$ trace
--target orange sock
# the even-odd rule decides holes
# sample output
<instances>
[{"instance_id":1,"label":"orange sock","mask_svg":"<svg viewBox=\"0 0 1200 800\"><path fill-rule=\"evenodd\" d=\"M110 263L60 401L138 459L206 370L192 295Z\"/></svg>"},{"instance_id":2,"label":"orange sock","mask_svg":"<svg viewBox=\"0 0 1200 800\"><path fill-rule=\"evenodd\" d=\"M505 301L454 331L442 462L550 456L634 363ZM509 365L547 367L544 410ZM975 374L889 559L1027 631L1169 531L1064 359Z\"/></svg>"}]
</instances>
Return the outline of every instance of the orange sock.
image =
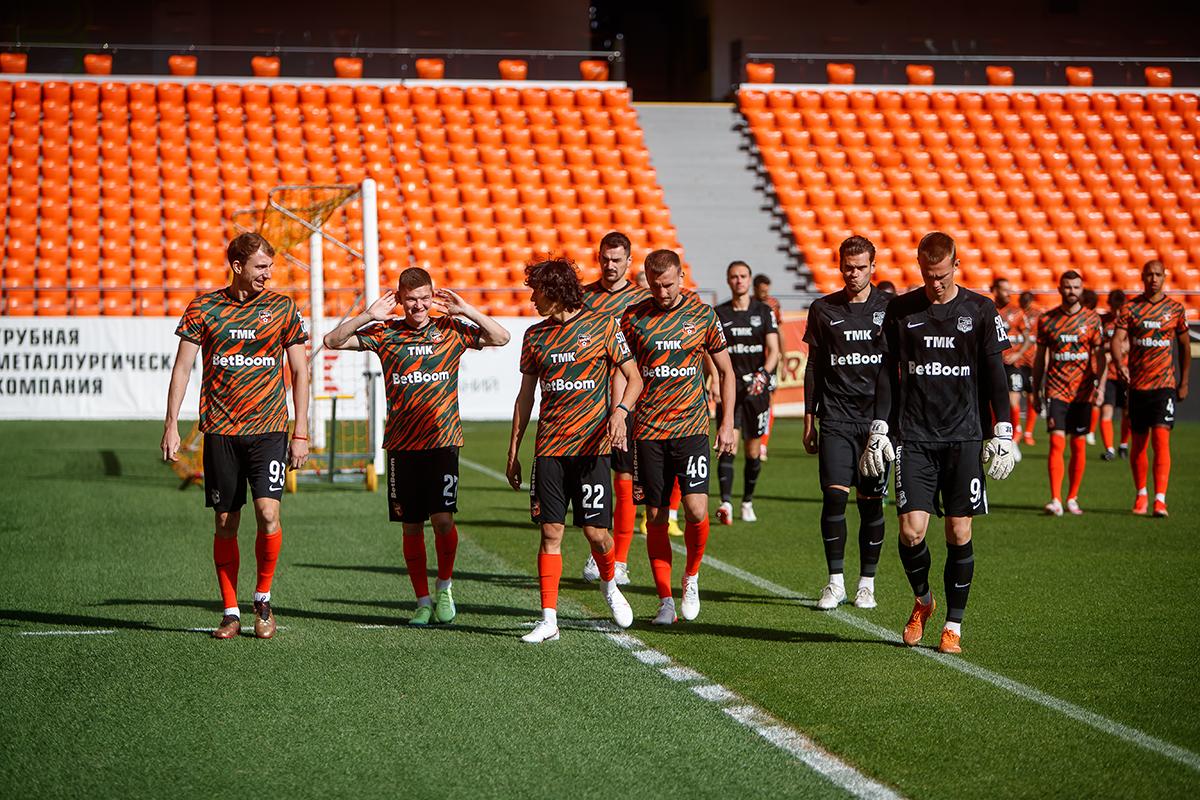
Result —
<instances>
[{"instance_id":1,"label":"orange sock","mask_svg":"<svg viewBox=\"0 0 1200 800\"><path fill-rule=\"evenodd\" d=\"M613 537L615 562L628 563L628 557L634 533L636 510L632 497L632 478L619 478L614 482L615 498Z\"/></svg>"},{"instance_id":2,"label":"orange sock","mask_svg":"<svg viewBox=\"0 0 1200 800\"><path fill-rule=\"evenodd\" d=\"M1064 467L1063 458L1066 444L1064 435L1051 434L1049 438L1049 447L1048 464L1050 487L1052 500L1061 500L1061 487L1064 475Z\"/></svg>"},{"instance_id":3,"label":"orange sock","mask_svg":"<svg viewBox=\"0 0 1200 800\"><path fill-rule=\"evenodd\" d=\"M539 552L537 562L542 608L556 609L557 605L560 581L562 573L562 554L552 554Z\"/></svg>"},{"instance_id":4,"label":"orange sock","mask_svg":"<svg viewBox=\"0 0 1200 800\"><path fill-rule=\"evenodd\" d=\"M240 557L237 537L225 538L214 536L213 549L213 556L220 590L225 608L234 608L238 605L236 589Z\"/></svg>"},{"instance_id":5,"label":"orange sock","mask_svg":"<svg viewBox=\"0 0 1200 800\"><path fill-rule=\"evenodd\" d=\"M458 542L457 526L453 526L448 533L435 536L435 549L437 556L437 575L439 581L448 581L452 577Z\"/></svg>"},{"instance_id":6,"label":"orange sock","mask_svg":"<svg viewBox=\"0 0 1200 800\"><path fill-rule=\"evenodd\" d=\"M1068 499L1077 498L1086 466L1086 441L1084 437L1073 437L1071 441L1071 455L1069 465L1069 471L1070 479L1068 495Z\"/></svg>"},{"instance_id":7,"label":"orange sock","mask_svg":"<svg viewBox=\"0 0 1200 800\"><path fill-rule=\"evenodd\" d=\"M675 480L669 500L669 510L678 512L681 502L681 492L678 480Z\"/></svg>"},{"instance_id":8,"label":"orange sock","mask_svg":"<svg viewBox=\"0 0 1200 800\"><path fill-rule=\"evenodd\" d=\"M1114 437L1113 424L1111 419L1104 419L1100 421L1100 428L1104 447L1108 450L1112 450L1114 446Z\"/></svg>"},{"instance_id":9,"label":"orange sock","mask_svg":"<svg viewBox=\"0 0 1200 800\"><path fill-rule=\"evenodd\" d=\"M1095 432L1100 415L1100 407L1092 405L1090 423L1088 432L1093 433Z\"/></svg>"},{"instance_id":10,"label":"orange sock","mask_svg":"<svg viewBox=\"0 0 1200 800\"><path fill-rule=\"evenodd\" d=\"M418 535L402 535L403 545L403 553L412 586L418 599L429 595L425 540L423 533Z\"/></svg>"},{"instance_id":11,"label":"orange sock","mask_svg":"<svg viewBox=\"0 0 1200 800\"><path fill-rule=\"evenodd\" d=\"M697 522L688 521L685 526L684 534L686 550L686 557L685 574L692 577L698 573L704 553L709 533L709 520L705 518Z\"/></svg>"},{"instance_id":12,"label":"orange sock","mask_svg":"<svg viewBox=\"0 0 1200 800\"><path fill-rule=\"evenodd\" d=\"M263 593L270 592L273 578L281 545L282 533L281 529L272 534L267 534L261 531L257 532L255 548L257 567L257 575L256 592Z\"/></svg>"},{"instance_id":13,"label":"orange sock","mask_svg":"<svg viewBox=\"0 0 1200 800\"><path fill-rule=\"evenodd\" d=\"M1170 429L1163 427L1153 427L1151 433L1154 449L1153 472L1155 494L1166 495L1171 465L1170 444Z\"/></svg>"},{"instance_id":14,"label":"orange sock","mask_svg":"<svg viewBox=\"0 0 1200 800\"><path fill-rule=\"evenodd\" d=\"M609 581L613 580L615 573L615 547L611 548L606 552L599 551L593 547L591 552L598 566L600 577L603 581Z\"/></svg>"},{"instance_id":15,"label":"orange sock","mask_svg":"<svg viewBox=\"0 0 1200 800\"><path fill-rule=\"evenodd\" d=\"M1026 434L1032 436L1034 432L1038 416L1037 412L1030 406L1026 411L1026 421L1024 429Z\"/></svg>"},{"instance_id":16,"label":"orange sock","mask_svg":"<svg viewBox=\"0 0 1200 800\"><path fill-rule=\"evenodd\" d=\"M1120 441L1121 445L1129 445L1131 438L1131 430L1129 422L1123 411L1120 428Z\"/></svg>"},{"instance_id":17,"label":"orange sock","mask_svg":"<svg viewBox=\"0 0 1200 800\"><path fill-rule=\"evenodd\" d=\"M1015 403L1010 403L1010 422L1014 431L1014 435L1021 430L1021 414L1019 402Z\"/></svg>"},{"instance_id":18,"label":"orange sock","mask_svg":"<svg viewBox=\"0 0 1200 800\"><path fill-rule=\"evenodd\" d=\"M660 525L647 523L647 550L657 591L659 598L671 597L671 565L672 557L667 524Z\"/></svg>"},{"instance_id":19,"label":"orange sock","mask_svg":"<svg viewBox=\"0 0 1200 800\"><path fill-rule=\"evenodd\" d=\"M1147 486L1148 458L1149 432L1133 432L1132 437L1130 460L1135 488L1138 492L1145 491Z\"/></svg>"}]
</instances>

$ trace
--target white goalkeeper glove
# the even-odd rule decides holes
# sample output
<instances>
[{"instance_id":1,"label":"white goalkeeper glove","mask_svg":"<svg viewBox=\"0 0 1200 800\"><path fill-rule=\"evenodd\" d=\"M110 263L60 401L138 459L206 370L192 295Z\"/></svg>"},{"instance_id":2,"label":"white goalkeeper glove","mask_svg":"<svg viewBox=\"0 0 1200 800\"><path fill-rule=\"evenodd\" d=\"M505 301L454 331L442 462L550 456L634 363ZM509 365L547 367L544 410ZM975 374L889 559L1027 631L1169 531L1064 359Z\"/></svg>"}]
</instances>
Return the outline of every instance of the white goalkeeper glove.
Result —
<instances>
[{"instance_id":1,"label":"white goalkeeper glove","mask_svg":"<svg viewBox=\"0 0 1200 800\"><path fill-rule=\"evenodd\" d=\"M878 478L884 475L888 464L895 459L895 453L891 442L888 436L888 426L885 420L874 420L870 426L870 434L865 448L858 465L860 473L867 477Z\"/></svg>"},{"instance_id":2,"label":"white goalkeeper glove","mask_svg":"<svg viewBox=\"0 0 1200 800\"><path fill-rule=\"evenodd\" d=\"M982 464L986 468L988 477L997 480L1004 480L1012 471L1016 462L1016 448L1012 441L1013 426L1009 422L1000 422L995 425L993 438L986 443L982 455Z\"/></svg>"},{"instance_id":3,"label":"white goalkeeper glove","mask_svg":"<svg viewBox=\"0 0 1200 800\"><path fill-rule=\"evenodd\" d=\"M747 393L752 396L756 396L760 395L769 388L771 375L764 369L760 367L753 375L747 389Z\"/></svg>"}]
</instances>

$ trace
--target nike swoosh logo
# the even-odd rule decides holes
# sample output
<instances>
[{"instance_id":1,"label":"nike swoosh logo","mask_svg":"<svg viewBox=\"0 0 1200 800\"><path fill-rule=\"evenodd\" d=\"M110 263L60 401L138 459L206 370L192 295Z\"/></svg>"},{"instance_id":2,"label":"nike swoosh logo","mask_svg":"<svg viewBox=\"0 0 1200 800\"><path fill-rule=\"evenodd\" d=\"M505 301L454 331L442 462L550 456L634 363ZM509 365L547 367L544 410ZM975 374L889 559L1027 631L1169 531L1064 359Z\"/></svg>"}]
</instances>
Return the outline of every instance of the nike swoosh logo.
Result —
<instances>
[{"instance_id":1,"label":"nike swoosh logo","mask_svg":"<svg viewBox=\"0 0 1200 800\"><path fill-rule=\"evenodd\" d=\"M689 488L694 488L699 486L705 481L698 481L696 482L690 482L689 484Z\"/></svg>"},{"instance_id":2,"label":"nike swoosh logo","mask_svg":"<svg viewBox=\"0 0 1200 800\"><path fill-rule=\"evenodd\" d=\"M955 584L955 588L960 588L958 589L966 588L970 586L970 582L969 582L965 584Z\"/></svg>"},{"instance_id":3,"label":"nike swoosh logo","mask_svg":"<svg viewBox=\"0 0 1200 800\"><path fill-rule=\"evenodd\" d=\"M907 328L913 328L921 326L925 324L924 322L919 322L915 323L909 322L907 324Z\"/></svg>"},{"instance_id":4,"label":"nike swoosh logo","mask_svg":"<svg viewBox=\"0 0 1200 800\"><path fill-rule=\"evenodd\" d=\"M728 327L732 325L733 323L732 321L722 322L723 327Z\"/></svg>"},{"instance_id":5,"label":"nike swoosh logo","mask_svg":"<svg viewBox=\"0 0 1200 800\"><path fill-rule=\"evenodd\" d=\"M884 540L880 540L875 542L868 542L869 546L878 546L882 544Z\"/></svg>"},{"instance_id":6,"label":"nike swoosh logo","mask_svg":"<svg viewBox=\"0 0 1200 800\"><path fill-rule=\"evenodd\" d=\"M835 326L843 324L846 321L843 319L841 320L831 321L830 324L831 326Z\"/></svg>"},{"instance_id":7,"label":"nike swoosh logo","mask_svg":"<svg viewBox=\"0 0 1200 800\"><path fill-rule=\"evenodd\" d=\"M596 517L598 517L600 512L594 512L596 513L589 514L585 514L585 519L592 519Z\"/></svg>"}]
</instances>

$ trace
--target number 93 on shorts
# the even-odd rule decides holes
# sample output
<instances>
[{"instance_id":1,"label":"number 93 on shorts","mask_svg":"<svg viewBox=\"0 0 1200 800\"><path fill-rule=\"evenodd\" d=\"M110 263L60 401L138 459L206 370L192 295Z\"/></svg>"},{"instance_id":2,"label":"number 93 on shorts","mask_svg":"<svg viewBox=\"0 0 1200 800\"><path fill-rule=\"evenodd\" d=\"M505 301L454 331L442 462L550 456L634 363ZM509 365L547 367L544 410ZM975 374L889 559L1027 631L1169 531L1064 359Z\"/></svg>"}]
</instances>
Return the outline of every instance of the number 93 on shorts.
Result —
<instances>
[{"instance_id":1,"label":"number 93 on shorts","mask_svg":"<svg viewBox=\"0 0 1200 800\"><path fill-rule=\"evenodd\" d=\"M420 450L387 450L387 489L389 517L392 522L422 523L435 513L456 513L459 475L459 448L453 446Z\"/></svg>"},{"instance_id":2,"label":"number 93 on shorts","mask_svg":"<svg viewBox=\"0 0 1200 800\"><path fill-rule=\"evenodd\" d=\"M532 521L541 524L565 524L568 504L573 508L573 524L578 527L610 528L612 519L611 463L609 455L574 455L570 456L536 456L530 478L530 504Z\"/></svg>"},{"instance_id":3,"label":"number 93 on shorts","mask_svg":"<svg viewBox=\"0 0 1200 800\"><path fill-rule=\"evenodd\" d=\"M281 499L286 475L288 450L287 433L283 431L251 435L205 434L203 451L204 483L206 506L222 513L239 511L245 504L247 482L254 498Z\"/></svg>"},{"instance_id":4,"label":"number 93 on shorts","mask_svg":"<svg viewBox=\"0 0 1200 800\"><path fill-rule=\"evenodd\" d=\"M988 502L981 458L983 442L979 441L958 442L920 442L906 443L896 449L896 500L898 513L903 514L912 511L923 511L941 516L970 517L988 514Z\"/></svg>"},{"instance_id":5,"label":"number 93 on shorts","mask_svg":"<svg viewBox=\"0 0 1200 800\"><path fill-rule=\"evenodd\" d=\"M709 493L710 440L708 434L697 434L690 436L658 440L639 440L635 442L634 476L634 501L650 508L667 508L674 483L678 480L681 495Z\"/></svg>"}]
</instances>

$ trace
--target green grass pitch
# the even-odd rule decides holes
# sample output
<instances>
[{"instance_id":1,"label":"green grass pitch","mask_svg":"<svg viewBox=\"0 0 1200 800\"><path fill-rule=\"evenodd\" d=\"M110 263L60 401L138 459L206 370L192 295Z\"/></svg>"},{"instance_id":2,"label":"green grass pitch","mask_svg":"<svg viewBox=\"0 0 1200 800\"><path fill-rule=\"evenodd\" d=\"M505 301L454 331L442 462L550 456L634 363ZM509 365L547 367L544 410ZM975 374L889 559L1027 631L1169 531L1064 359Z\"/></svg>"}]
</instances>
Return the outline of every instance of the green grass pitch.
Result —
<instances>
[{"instance_id":1,"label":"green grass pitch","mask_svg":"<svg viewBox=\"0 0 1200 800\"><path fill-rule=\"evenodd\" d=\"M913 652L894 643L912 601L897 556L893 508L877 585L878 609L821 613L811 605L826 577L819 537L816 459L801 452L799 424L780 420L759 485L756 525L714 526L701 582L703 609L697 622L651 630L655 600L642 538L631 553L634 640L615 641L586 622L606 618L598 590L577 578L587 550L581 533L567 532L561 642L531 648L517 640L537 616L536 535L525 497L500 482L508 424L466 424L467 443L461 477L456 625L435 631L404 628L413 605L397 529L387 522L383 497L351 486L308 487L283 502L284 543L273 596L281 631L274 641L216 641L194 629L215 626L220 614L211 561L211 516L198 489L183 491L156 454L160 427L154 423L3 423L0 468L0 676L0 793L8 797L723 797L818 797L890 791L909 798L1200 796L1200 602L1197 598L1200 425L1176 429L1169 520L1132 518L1128 462L1101 463L1091 447L1080 518L1046 519L1045 435L1007 482L988 485L992 514L977 521L975 578L959 658ZM253 573L253 525L247 513L242 532L241 595L249 597ZM851 505L847 584L857 580L856 515ZM833 782L818 769L827 753L845 767L850 781ZM933 584L940 601L944 549L935 530ZM750 706L767 724L738 724ZM941 611L924 644L935 646Z\"/></svg>"}]
</instances>

